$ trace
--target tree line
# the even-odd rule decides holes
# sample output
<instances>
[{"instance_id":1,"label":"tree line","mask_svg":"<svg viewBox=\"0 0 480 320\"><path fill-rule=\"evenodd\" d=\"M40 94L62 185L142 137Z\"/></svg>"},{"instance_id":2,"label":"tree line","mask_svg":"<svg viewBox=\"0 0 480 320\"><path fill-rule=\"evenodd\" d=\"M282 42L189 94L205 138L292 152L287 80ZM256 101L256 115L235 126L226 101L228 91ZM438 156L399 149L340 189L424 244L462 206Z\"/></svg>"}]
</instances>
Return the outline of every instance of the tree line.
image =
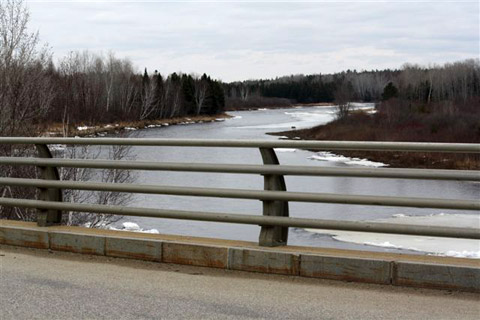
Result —
<instances>
[{"instance_id":1,"label":"tree line","mask_svg":"<svg viewBox=\"0 0 480 320\"><path fill-rule=\"evenodd\" d=\"M358 72L354 70L331 74L294 75L265 80L252 80L223 84L228 103L240 100L247 104L249 100L254 100L260 97L269 98L283 98L288 99L295 103L306 103L335 102L338 95L347 96L350 101L378 102L385 99L384 90L396 90L394 95L399 98L428 104L432 102L449 101L457 103L465 103L473 98L480 96L480 66L479 59L468 59L468 60L426 67L414 64L406 64L399 70L375 70Z\"/></svg>"},{"instance_id":2,"label":"tree line","mask_svg":"<svg viewBox=\"0 0 480 320\"><path fill-rule=\"evenodd\" d=\"M51 117L56 121L60 121L66 117L76 123L84 121L90 123L121 121L151 120L165 118L170 118L189 115L216 114L223 112L225 101L220 83L205 74L201 76L187 74L175 73L165 77L155 70L153 74L149 74L146 68L143 74L136 73L130 61L126 59L118 59L111 53L105 57L85 51L72 53L61 61L54 73L54 81L57 91L52 102Z\"/></svg>"},{"instance_id":3,"label":"tree line","mask_svg":"<svg viewBox=\"0 0 480 320\"><path fill-rule=\"evenodd\" d=\"M112 52L105 57L99 54L85 51L81 52L72 52L55 66L47 54L35 57L28 57L27 61L14 61L15 65L7 64L8 59L3 59L0 71L3 80L0 85L0 117L2 118L0 126L0 135L26 135L39 133L31 130L36 124L55 123L74 124L85 123L92 124L119 121L136 121L204 114L212 115L223 112L225 101L220 83L205 74L201 76L174 73L165 77L156 71L150 75L145 68L144 74L137 73L129 59L117 59Z\"/></svg>"},{"instance_id":4,"label":"tree line","mask_svg":"<svg viewBox=\"0 0 480 320\"><path fill-rule=\"evenodd\" d=\"M107 123L113 121L133 121L175 117L188 115L215 114L223 112L225 101L223 90L220 83L205 74L201 76L177 73L164 76L156 71L149 74L146 69L143 74L136 71L129 59L118 59L112 52L105 56L87 51L72 52L55 65L52 60L52 52L48 47L40 45L38 32L30 33L27 28L30 16L27 8L22 0L8 0L0 4L0 136L32 135L40 133L35 127L40 124L59 122L66 123Z\"/></svg>"}]
</instances>

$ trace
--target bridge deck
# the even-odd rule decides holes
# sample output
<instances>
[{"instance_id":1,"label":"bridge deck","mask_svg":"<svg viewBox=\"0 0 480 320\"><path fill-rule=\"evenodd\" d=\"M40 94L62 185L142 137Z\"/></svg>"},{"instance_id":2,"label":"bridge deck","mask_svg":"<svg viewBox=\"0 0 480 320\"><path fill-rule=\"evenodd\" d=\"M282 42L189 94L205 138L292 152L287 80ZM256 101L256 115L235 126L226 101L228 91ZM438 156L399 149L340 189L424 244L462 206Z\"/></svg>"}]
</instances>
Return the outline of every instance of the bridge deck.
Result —
<instances>
[{"instance_id":1,"label":"bridge deck","mask_svg":"<svg viewBox=\"0 0 480 320\"><path fill-rule=\"evenodd\" d=\"M0 307L3 319L45 319L104 318L109 319L172 318L246 319L250 318L299 319L314 318L359 319L477 319L480 312L480 298L479 294L352 283L306 278L250 273L228 270L155 263L106 257L6 246L0 246Z\"/></svg>"}]
</instances>

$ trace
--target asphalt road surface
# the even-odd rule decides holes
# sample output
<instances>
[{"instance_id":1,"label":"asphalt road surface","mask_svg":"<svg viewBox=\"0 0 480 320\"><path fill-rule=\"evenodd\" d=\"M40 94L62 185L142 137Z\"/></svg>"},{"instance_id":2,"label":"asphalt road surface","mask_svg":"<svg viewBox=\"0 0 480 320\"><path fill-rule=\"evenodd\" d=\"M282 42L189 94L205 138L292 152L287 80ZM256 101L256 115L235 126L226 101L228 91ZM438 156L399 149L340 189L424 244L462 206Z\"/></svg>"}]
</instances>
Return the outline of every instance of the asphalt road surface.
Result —
<instances>
[{"instance_id":1,"label":"asphalt road surface","mask_svg":"<svg viewBox=\"0 0 480 320\"><path fill-rule=\"evenodd\" d=\"M55 252L6 246L0 246L0 319L224 319L476 319L480 319L480 295L476 294L374 285L260 274L165 264Z\"/></svg>"}]
</instances>

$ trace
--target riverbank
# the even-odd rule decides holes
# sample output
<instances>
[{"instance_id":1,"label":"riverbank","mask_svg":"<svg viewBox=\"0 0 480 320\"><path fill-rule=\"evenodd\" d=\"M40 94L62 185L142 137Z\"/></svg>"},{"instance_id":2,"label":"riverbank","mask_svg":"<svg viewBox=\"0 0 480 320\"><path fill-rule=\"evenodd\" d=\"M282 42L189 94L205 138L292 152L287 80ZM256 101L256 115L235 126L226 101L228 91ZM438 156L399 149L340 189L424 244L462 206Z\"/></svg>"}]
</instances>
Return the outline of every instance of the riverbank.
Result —
<instances>
[{"instance_id":1,"label":"riverbank","mask_svg":"<svg viewBox=\"0 0 480 320\"><path fill-rule=\"evenodd\" d=\"M379 117L364 113L358 112L350 115L347 120L335 120L327 124L307 129L270 133L268 134L279 136L284 136L290 139L315 140L362 141L386 141L419 142L453 142L442 139L433 139L429 140L429 136L422 134L421 126L403 128L408 134L409 139L405 138L406 134L399 133L399 128L395 126L388 126L383 123L379 122ZM343 151L334 153L344 156L354 158L366 158L371 161L385 163L390 167L405 168L459 169L470 170L480 170L480 155L429 153L403 152L382 152L360 151ZM476 141L462 141L470 143Z\"/></svg>"},{"instance_id":2,"label":"riverbank","mask_svg":"<svg viewBox=\"0 0 480 320\"><path fill-rule=\"evenodd\" d=\"M322 102L318 103L306 103L284 104L277 104L261 106L258 106L254 104L248 104L244 106L232 107L228 107L227 106L226 111L247 111L262 110L277 109L292 108L309 107L328 106L332 106L335 104L331 103L325 102Z\"/></svg>"},{"instance_id":3,"label":"riverbank","mask_svg":"<svg viewBox=\"0 0 480 320\"><path fill-rule=\"evenodd\" d=\"M233 117L225 113L222 114L214 115L208 115L190 116L151 120L135 121L128 122L124 121L114 123L100 124L87 124L65 125L61 123L52 124L47 127L40 130L40 132L44 132L43 136L54 137L94 137L98 136L101 137L110 134L118 134L124 132L152 128L166 127L174 125L185 125L201 123L218 122Z\"/></svg>"}]
</instances>

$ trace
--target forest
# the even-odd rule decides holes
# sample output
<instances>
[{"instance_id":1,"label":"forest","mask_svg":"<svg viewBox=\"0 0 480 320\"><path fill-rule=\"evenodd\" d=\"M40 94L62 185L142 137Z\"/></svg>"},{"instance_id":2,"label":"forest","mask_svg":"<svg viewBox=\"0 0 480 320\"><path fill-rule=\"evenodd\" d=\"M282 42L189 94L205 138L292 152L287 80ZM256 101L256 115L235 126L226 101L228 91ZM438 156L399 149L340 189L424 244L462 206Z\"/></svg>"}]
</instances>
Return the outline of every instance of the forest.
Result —
<instances>
[{"instance_id":1,"label":"forest","mask_svg":"<svg viewBox=\"0 0 480 320\"><path fill-rule=\"evenodd\" d=\"M248 104L252 100L265 99L265 105L271 104L270 98L285 99L293 103L305 103L336 102L340 96L351 101L379 102L389 97L384 95L385 90L396 90L395 96L402 99L427 104L433 102L450 101L455 104L464 103L480 95L480 65L478 59L468 59L468 60L440 65L423 66L416 64L404 64L399 70L381 70L363 71L349 70L333 74L291 75L268 80L253 80L224 84L225 95L227 99L227 107L231 104Z\"/></svg>"},{"instance_id":2,"label":"forest","mask_svg":"<svg viewBox=\"0 0 480 320\"><path fill-rule=\"evenodd\" d=\"M384 141L435 142L480 143L480 64L478 59L472 59L439 66L423 67L416 65L406 64L402 69L393 71L388 70L371 72L345 72L326 77L320 76L302 76L278 79L271 84L267 82L258 82L256 87L251 85L249 93L268 89L291 88L291 93L298 94L296 82L312 83L314 78L318 83L331 79L331 89L329 100L337 106L336 119L332 122L309 129L278 133L277 134L314 140ZM480 169L480 158L476 155L458 155L413 153L380 153L351 152L344 155L359 157L365 157L397 167L413 167L459 169ZM350 101L375 101L374 114L354 111L350 107ZM318 85L319 92L328 86Z\"/></svg>"},{"instance_id":3,"label":"forest","mask_svg":"<svg viewBox=\"0 0 480 320\"><path fill-rule=\"evenodd\" d=\"M13 56L9 57L3 52L0 73L2 80L0 84L0 135L6 136L27 135L37 135L41 129L48 130L48 124L61 123L67 126L73 124L86 124L90 125L123 121L131 122L136 121L178 117L188 115L217 114L223 112L225 101L220 83L206 75L198 76L174 73L165 77L156 71L150 75L145 68L144 74L137 73L129 59L117 59L112 52L106 56L85 51L71 53L54 65L47 51L35 56L15 56L15 52L24 52L29 44L20 42L24 47L10 50ZM2 51L7 50L2 44Z\"/></svg>"},{"instance_id":4,"label":"forest","mask_svg":"<svg viewBox=\"0 0 480 320\"><path fill-rule=\"evenodd\" d=\"M54 64L53 54L49 47L41 44L38 32L29 32L28 23L31 15L23 1L8 1L0 5L0 136L27 136L43 134L51 124L60 123L66 126L73 124L84 124L109 123L115 121L134 121L176 117L188 115L213 114L223 113L225 101L221 84L205 74L201 76L175 73L164 77L156 71L148 73L146 69L143 73L138 72L129 59L119 59L111 52L105 55L86 51L73 51Z\"/></svg>"}]
</instances>

